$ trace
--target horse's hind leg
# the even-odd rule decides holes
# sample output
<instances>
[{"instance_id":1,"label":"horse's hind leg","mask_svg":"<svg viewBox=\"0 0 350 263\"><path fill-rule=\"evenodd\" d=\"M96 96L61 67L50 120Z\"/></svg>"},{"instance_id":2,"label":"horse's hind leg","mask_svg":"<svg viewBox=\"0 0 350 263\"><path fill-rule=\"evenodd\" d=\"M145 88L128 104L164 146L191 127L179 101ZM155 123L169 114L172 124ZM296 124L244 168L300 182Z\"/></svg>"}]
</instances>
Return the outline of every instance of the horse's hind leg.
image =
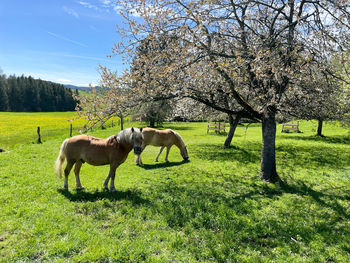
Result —
<instances>
[{"instance_id":1,"label":"horse's hind leg","mask_svg":"<svg viewBox=\"0 0 350 263\"><path fill-rule=\"evenodd\" d=\"M155 160L155 162L158 162L158 159L160 155L165 147L166 146L162 146L160 149L160 150Z\"/></svg>"},{"instance_id":2,"label":"horse's hind leg","mask_svg":"<svg viewBox=\"0 0 350 263\"><path fill-rule=\"evenodd\" d=\"M170 150L171 146L167 146L166 154L165 159L166 162L170 162L168 161L168 157Z\"/></svg>"},{"instance_id":3,"label":"horse's hind leg","mask_svg":"<svg viewBox=\"0 0 350 263\"><path fill-rule=\"evenodd\" d=\"M65 169L64 171L65 175L64 184L64 189L68 189L68 177L71 170L75 162L70 160L67 160L67 164Z\"/></svg>"},{"instance_id":4,"label":"horse's hind leg","mask_svg":"<svg viewBox=\"0 0 350 263\"><path fill-rule=\"evenodd\" d=\"M79 175L82 164L82 163L80 160L76 162L74 172L75 172L76 188L79 189L84 189L84 188L81 184Z\"/></svg>"}]
</instances>

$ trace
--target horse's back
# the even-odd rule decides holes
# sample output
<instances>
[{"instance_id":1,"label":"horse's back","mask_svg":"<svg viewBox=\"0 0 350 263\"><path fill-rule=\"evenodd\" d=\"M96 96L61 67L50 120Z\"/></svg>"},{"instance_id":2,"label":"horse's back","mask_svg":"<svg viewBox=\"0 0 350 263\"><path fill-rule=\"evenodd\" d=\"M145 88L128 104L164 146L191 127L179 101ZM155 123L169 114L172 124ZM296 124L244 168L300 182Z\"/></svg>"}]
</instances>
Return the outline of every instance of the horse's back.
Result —
<instances>
[{"instance_id":1,"label":"horse's back","mask_svg":"<svg viewBox=\"0 0 350 263\"><path fill-rule=\"evenodd\" d=\"M90 155L95 155L97 156L103 154L104 156L105 149L103 149L105 144L105 140L91 136L87 135L78 135L68 139L66 147L66 154L68 158L78 160L78 159L82 159L86 161L88 161Z\"/></svg>"},{"instance_id":2,"label":"horse's back","mask_svg":"<svg viewBox=\"0 0 350 263\"><path fill-rule=\"evenodd\" d=\"M69 145L73 147L82 147L92 145L97 145L105 143L105 141L106 140L102 139L87 135L78 135L68 139L67 145Z\"/></svg>"},{"instance_id":3,"label":"horse's back","mask_svg":"<svg viewBox=\"0 0 350 263\"><path fill-rule=\"evenodd\" d=\"M161 130L159 130L151 128L144 128L142 132L144 137L144 143L145 145L162 146L169 146L173 144L174 144L175 138L176 137L174 133L171 129Z\"/></svg>"}]
</instances>

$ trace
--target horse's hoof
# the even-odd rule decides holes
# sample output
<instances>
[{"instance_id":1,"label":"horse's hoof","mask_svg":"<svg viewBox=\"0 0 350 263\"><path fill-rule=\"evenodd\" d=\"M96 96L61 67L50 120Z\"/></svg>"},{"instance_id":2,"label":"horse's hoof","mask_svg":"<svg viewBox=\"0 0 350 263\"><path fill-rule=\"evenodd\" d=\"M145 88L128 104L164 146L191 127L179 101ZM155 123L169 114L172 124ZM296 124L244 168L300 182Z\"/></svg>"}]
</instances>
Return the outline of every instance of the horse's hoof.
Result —
<instances>
[{"instance_id":1,"label":"horse's hoof","mask_svg":"<svg viewBox=\"0 0 350 263\"><path fill-rule=\"evenodd\" d=\"M110 192L113 193L117 191L114 187L113 189L110 189Z\"/></svg>"},{"instance_id":2,"label":"horse's hoof","mask_svg":"<svg viewBox=\"0 0 350 263\"><path fill-rule=\"evenodd\" d=\"M85 190L86 189L82 186L78 187L76 187L76 190L79 191Z\"/></svg>"}]
</instances>

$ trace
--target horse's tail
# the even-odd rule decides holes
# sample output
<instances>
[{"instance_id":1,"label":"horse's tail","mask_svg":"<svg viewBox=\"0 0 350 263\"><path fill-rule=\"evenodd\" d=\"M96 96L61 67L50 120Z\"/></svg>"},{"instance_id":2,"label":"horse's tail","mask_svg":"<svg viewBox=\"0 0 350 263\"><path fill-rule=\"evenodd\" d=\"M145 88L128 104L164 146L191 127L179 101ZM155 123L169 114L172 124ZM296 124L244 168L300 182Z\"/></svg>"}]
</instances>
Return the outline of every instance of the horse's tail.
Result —
<instances>
[{"instance_id":1,"label":"horse's tail","mask_svg":"<svg viewBox=\"0 0 350 263\"><path fill-rule=\"evenodd\" d=\"M55 171L57 176L61 178L62 178L62 167L64 162L66 158L65 150L68 140L67 138L62 144L60 148L60 151L55 163Z\"/></svg>"}]
</instances>

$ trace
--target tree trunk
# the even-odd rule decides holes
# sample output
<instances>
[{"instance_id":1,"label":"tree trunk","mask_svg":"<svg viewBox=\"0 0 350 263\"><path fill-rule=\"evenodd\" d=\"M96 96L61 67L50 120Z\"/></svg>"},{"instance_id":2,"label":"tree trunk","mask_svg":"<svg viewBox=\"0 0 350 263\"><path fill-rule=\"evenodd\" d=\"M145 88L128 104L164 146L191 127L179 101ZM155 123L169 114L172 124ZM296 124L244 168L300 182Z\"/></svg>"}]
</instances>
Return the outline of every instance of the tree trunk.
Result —
<instances>
[{"instance_id":1,"label":"tree trunk","mask_svg":"<svg viewBox=\"0 0 350 263\"><path fill-rule=\"evenodd\" d=\"M123 115L120 115L120 118L121 130L124 130L124 124Z\"/></svg>"},{"instance_id":2,"label":"tree trunk","mask_svg":"<svg viewBox=\"0 0 350 263\"><path fill-rule=\"evenodd\" d=\"M323 137L322 133L323 121L324 120L319 119L318 121L317 136L319 136Z\"/></svg>"},{"instance_id":3,"label":"tree trunk","mask_svg":"<svg viewBox=\"0 0 350 263\"><path fill-rule=\"evenodd\" d=\"M155 120L152 118L150 121L150 127L153 128L155 127Z\"/></svg>"},{"instance_id":4,"label":"tree trunk","mask_svg":"<svg viewBox=\"0 0 350 263\"><path fill-rule=\"evenodd\" d=\"M263 180L270 182L276 182L279 178L276 169L275 143L276 131L275 112L270 111L262 118L262 140L261 163L261 168L260 175Z\"/></svg>"},{"instance_id":5,"label":"tree trunk","mask_svg":"<svg viewBox=\"0 0 350 263\"><path fill-rule=\"evenodd\" d=\"M236 115L236 117L234 120L232 115L229 115L229 120L230 126L229 131L226 138L224 145L225 147L229 147L231 144L232 139L234 135L236 128L241 118L241 116L240 115Z\"/></svg>"}]
</instances>

